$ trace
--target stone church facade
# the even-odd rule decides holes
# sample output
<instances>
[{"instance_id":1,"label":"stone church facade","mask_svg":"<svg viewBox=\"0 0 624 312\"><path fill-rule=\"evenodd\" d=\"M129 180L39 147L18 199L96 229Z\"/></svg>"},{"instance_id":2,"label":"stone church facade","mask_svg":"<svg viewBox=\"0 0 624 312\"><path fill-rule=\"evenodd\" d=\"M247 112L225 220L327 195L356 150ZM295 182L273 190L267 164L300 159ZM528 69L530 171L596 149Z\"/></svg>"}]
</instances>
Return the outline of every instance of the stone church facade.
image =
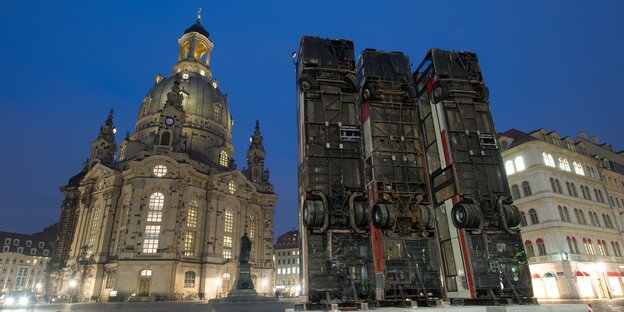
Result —
<instances>
[{"instance_id":1,"label":"stone church facade","mask_svg":"<svg viewBox=\"0 0 624 312\"><path fill-rule=\"evenodd\" d=\"M92 143L91 154L82 171L61 188L65 195L61 210L59 232L49 269L47 294L76 296L79 300L126 300L131 296L149 296L157 300L191 298L208 299L227 295L235 282L240 238L246 231L253 244L249 261L252 266L252 277L258 293L271 293L274 287L272 254L274 208L277 197L269 180L269 171L265 169L264 162L266 156L258 122L255 128L247 154L247 167L241 171L237 170L233 160L232 132L233 120L227 105L227 96L221 93L210 69L210 54L214 44L198 19L178 41L180 51L173 75L167 77L157 76L156 83L142 101L134 134L127 134L117 150L112 111L100 129L99 136Z\"/></svg>"}]
</instances>

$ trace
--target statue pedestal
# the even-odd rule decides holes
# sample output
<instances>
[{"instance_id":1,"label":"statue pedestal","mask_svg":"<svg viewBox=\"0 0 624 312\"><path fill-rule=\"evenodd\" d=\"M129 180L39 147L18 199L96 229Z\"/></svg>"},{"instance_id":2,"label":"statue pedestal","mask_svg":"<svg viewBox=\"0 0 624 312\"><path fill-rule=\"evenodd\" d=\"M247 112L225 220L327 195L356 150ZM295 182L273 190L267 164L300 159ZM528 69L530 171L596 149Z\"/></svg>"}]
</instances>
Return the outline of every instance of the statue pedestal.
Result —
<instances>
[{"instance_id":1,"label":"statue pedestal","mask_svg":"<svg viewBox=\"0 0 624 312\"><path fill-rule=\"evenodd\" d=\"M248 263L240 263L238 269L238 273L236 286L234 290L238 289L239 290L243 290L243 289L247 290L252 289L255 293L253 282L251 276L251 265Z\"/></svg>"},{"instance_id":2,"label":"statue pedestal","mask_svg":"<svg viewBox=\"0 0 624 312\"><path fill-rule=\"evenodd\" d=\"M246 301L263 302L273 302L278 300L274 297L268 297L258 296L258 294L254 288L253 282L251 278L251 265L247 263L240 263L238 269L237 281L235 288L231 290L228 294L226 298L216 299L209 300L214 303L225 302L242 302Z\"/></svg>"}]
</instances>

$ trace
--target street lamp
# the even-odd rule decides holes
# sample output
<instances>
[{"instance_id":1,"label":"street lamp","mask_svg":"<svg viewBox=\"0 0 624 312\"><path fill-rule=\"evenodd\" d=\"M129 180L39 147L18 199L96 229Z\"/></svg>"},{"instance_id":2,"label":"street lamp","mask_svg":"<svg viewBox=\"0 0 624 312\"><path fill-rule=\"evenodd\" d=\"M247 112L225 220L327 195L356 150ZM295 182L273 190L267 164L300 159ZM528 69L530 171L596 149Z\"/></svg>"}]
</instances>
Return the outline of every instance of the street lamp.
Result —
<instances>
[{"instance_id":1,"label":"street lamp","mask_svg":"<svg viewBox=\"0 0 624 312\"><path fill-rule=\"evenodd\" d=\"M72 297L74 296L75 290L75 289L77 285L78 284L76 280L70 280L69 285L69 286L71 290L70 292L69 303L72 303Z\"/></svg>"}]
</instances>

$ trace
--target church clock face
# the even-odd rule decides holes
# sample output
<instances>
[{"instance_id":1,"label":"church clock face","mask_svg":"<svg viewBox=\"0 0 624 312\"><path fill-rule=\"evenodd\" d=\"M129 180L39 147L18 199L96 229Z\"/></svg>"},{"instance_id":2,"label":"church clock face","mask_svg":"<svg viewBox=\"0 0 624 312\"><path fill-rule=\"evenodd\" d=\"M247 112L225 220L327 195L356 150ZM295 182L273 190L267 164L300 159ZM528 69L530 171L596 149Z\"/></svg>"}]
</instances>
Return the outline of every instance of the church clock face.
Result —
<instances>
[{"instance_id":1,"label":"church clock face","mask_svg":"<svg viewBox=\"0 0 624 312\"><path fill-rule=\"evenodd\" d=\"M259 164L260 160L261 159L257 156L254 156L253 161L255 164Z\"/></svg>"},{"instance_id":2,"label":"church clock face","mask_svg":"<svg viewBox=\"0 0 624 312\"><path fill-rule=\"evenodd\" d=\"M175 120L171 117L167 117L165 120L165 124L169 126L173 125L174 121Z\"/></svg>"}]
</instances>

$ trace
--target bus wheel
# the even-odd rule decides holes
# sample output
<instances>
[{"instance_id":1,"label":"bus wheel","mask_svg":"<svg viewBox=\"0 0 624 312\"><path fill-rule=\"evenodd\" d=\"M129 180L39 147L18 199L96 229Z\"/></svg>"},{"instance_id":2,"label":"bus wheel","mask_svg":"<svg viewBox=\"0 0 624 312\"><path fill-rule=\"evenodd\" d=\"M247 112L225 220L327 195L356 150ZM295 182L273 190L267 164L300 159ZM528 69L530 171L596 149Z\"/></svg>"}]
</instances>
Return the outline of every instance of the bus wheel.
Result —
<instances>
[{"instance_id":1,"label":"bus wheel","mask_svg":"<svg viewBox=\"0 0 624 312\"><path fill-rule=\"evenodd\" d=\"M301 76L299 80L300 86L303 91L310 91L315 90L319 88L319 85L317 81L311 76L307 74L305 74Z\"/></svg>"},{"instance_id":2,"label":"bus wheel","mask_svg":"<svg viewBox=\"0 0 624 312\"><path fill-rule=\"evenodd\" d=\"M478 207L474 204L462 203L457 203L452 209L452 219L454 224L456 228L460 229L465 228L478 228L480 224L480 211Z\"/></svg>"},{"instance_id":3,"label":"bus wheel","mask_svg":"<svg viewBox=\"0 0 624 312\"><path fill-rule=\"evenodd\" d=\"M306 226L312 228L319 227L323 226L324 216L323 202L319 200L306 200L304 204L303 211L303 221Z\"/></svg>"},{"instance_id":4,"label":"bus wheel","mask_svg":"<svg viewBox=\"0 0 624 312\"><path fill-rule=\"evenodd\" d=\"M363 89L362 92L362 96L365 101L368 100L373 100L377 98L377 94L375 86L371 83L366 83L368 84L365 84Z\"/></svg>"},{"instance_id":5,"label":"bus wheel","mask_svg":"<svg viewBox=\"0 0 624 312\"><path fill-rule=\"evenodd\" d=\"M432 90L432 99L434 103L434 104L438 103L448 97L449 94L448 87L445 83L439 82L437 82L433 85Z\"/></svg>"},{"instance_id":6,"label":"bus wheel","mask_svg":"<svg viewBox=\"0 0 624 312\"><path fill-rule=\"evenodd\" d=\"M356 201L354 203L354 213L355 225L360 228L366 228L366 227L370 221L370 214L368 205L366 202Z\"/></svg>"},{"instance_id":7,"label":"bus wheel","mask_svg":"<svg viewBox=\"0 0 624 312\"><path fill-rule=\"evenodd\" d=\"M395 217L394 210L392 205L386 204L376 204L373 209L373 223L377 228L385 229L389 228L393 226L395 222Z\"/></svg>"},{"instance_id":8,"label":"bus wheel","mask_svg":"<svg viewBox=\"0 0 624 312\"><path fill-rule=\"evenodd\" d=\"M352 90L357 90L358 86L358 83L356 77L352 74L348 74L344 76L344 80L346 84L346 88Z\"/></svg>"},{"instance_id":9,"label":"bus wheel","mask_svg":"<svg viewBox=\"0 0 624 312\"><path fill-rule=\"evenodd\" d=\"M516 227L520 224L521 218L519 210L516 205L503 205L503 214L504 212L503 220L507 225L510 228Z\"/></svg>"}]
</instances>

